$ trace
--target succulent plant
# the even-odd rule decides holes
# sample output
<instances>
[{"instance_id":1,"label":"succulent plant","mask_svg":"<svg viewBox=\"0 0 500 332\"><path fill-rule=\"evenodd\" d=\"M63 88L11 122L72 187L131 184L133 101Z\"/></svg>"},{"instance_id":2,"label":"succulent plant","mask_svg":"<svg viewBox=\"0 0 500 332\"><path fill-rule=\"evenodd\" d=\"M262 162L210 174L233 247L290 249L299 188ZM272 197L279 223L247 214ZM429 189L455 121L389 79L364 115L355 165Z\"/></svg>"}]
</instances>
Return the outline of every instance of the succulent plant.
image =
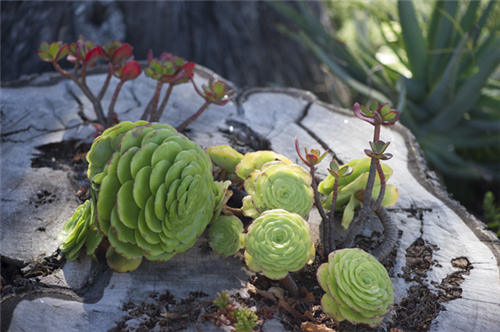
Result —
<instances>
[{"instance_id":1,"label":"succulent plant","mask_svg":"<svg viewBox=\"0 0 500 332\"><path fill-rule=\"evenodd\" d=\"M239 218L235 216L225 216L221 215L211 223L208 231L210 247L218 254L224 257L227 257L235 254L242 247L244 239L243 232L243 225Z\"/></svg>"},{"instance_id":2,"label":"succulent plant","mask_svg":"<svg viewBox=\"0 0 500 332\"><path fill-rule=\"evenodd\" d=\"M217 146L212 146L206 149L207 153L213 162L213 163L226 171L230 173L235 173L236 167L244 157L243 155L228 145L219 145Z\"/></svg>"},{"instance_id":3,"label":"succulent plant","mask_svg":"<svg viewBox=\"0 0 500 332\"><path fill-rule=\"evenodd\" d=\"M384 266L373 256L358 248L336 250L328 256L328 262L321 265L317 272L317 278L320 285L326 293L321 299L322 310L337 321L347 320L354 324L363 323L373 327L378 326L393 304L394 300L393 285Z\"/></svg>"},{"instance_id":4,"label":"succulent plant","mask_svg":"<svg viewBox=\"0 0 500 332\"><path fill-rule=\"evenodd\" d=\"M153 261L167 261L176 254L190 249L211 220L220 213L224 193L228 183L214 182L211 173L212 165L209 158L199 146L182 135L169 125L139 121L134 123L130 122L123 122L106 130L94 142L87 156L89 164L88 175L91 182L92 201L84 204L91 205L95 210L95 215L87 213L82 216L78 209L75 215L85 218L84 232L95 226L108 238L112 252L107 254L109 266L119 270L121 265L146 258ZM72 221L75 216L66 223L65 227L68 231L79 224ZM68 253L65 249L72 238L67 238L62 246L63 252ZM76 252L71 258L77 258Z\"/></svg>"},{"instance_id":5,"label":"succulent plant","mask_svg":"<svg viewBox=\"0 0 500 332\"><path fill-rule=\"evenodd\" d=\"M287 164L292 164L292 161L285 157L273 151L263 150L261 151L246 153L236 167L235 172L240 178L244 180L254 171L259 169L266 163L272 161L277 161L279 160Z\"/></svg>"},{"instance_id":6,"label":"succulent plant","mask_svg":"<svg viewBox=\"0 0 500 332\"><path fill-rule=\"evenodd\" d=\"M85 202L79 206L78 206L74 214L65 224L59 236L59 240L62 242L61 249L64 252L67 259L72 260L76 259L84 245L86 246L87 254L92 254L99 244L102 239L103 235L97 228L93 221L95 218L95 210L89 199Z\"/></svg>"},{"instance_id":7,"label":"succulent plant","mask_svg":"<svg viewBox=\"0 0 500 332\"><path fill-rule=\"evenodd\" d=\"M297 213L303 217L307 216L312 207L313 199L313 191L311 187L312 178L308 172L300 166L296 164L288 164L279 160L265 163L262 167L253 171L245 181L244 187L249 196L244 197L242 210L244 214L249 217L256 218L263 212L267 210L282 209L292 212Z\"/></svg>"},{"instance_id":8,"label":"succulent plant","mask_svg":"<svg viewBox=\"0 0 500 332\"><path fill-rule=\"evenodd\" d=\"M357 160L353 160L344 165L352 167L352 173L344 177L338 178L338 197L336 203L336 211L343 211L342 225L346 230L353 219L355 209L361 205L362 195L360 195L364 190L366 186L371 162L370 157ZM318 191L325 195L330 195L323 202L323 207L329 210L330 206L334 177L330 174L318 185ZM382 201L382 206L389 206L395 204L398 198L398 191L395 186L388 184L385 191L384 197ZM377 199L380 189L380 181L377 174L372 195L372 199ZM384 164L381 166L387 180L392 175L393 171L388 165Z\"/></svg>"},{"instance_id":9,"label":"succulent plant","mask_svg":"<svg viewBox=\"0 0 500 332\"><path fill-rule=\"evenodd\" d=\"M289 272L297 271L303 268L305 264L312 262L315 254L315 249L311 237L308 224L300 215L281 209L276 209L263 212L249 227L245 242L245 261L248 267L257 272L261 272L268 278L277 280L285 278Z\"/></svg>"}]
</instances>

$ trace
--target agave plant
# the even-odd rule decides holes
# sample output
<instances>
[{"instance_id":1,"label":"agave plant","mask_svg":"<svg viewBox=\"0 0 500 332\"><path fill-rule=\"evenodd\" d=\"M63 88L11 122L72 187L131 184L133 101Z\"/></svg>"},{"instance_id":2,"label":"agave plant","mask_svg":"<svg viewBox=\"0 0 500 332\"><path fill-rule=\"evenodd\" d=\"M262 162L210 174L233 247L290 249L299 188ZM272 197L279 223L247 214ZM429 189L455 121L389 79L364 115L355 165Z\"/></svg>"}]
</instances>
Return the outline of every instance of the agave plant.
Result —
<instances>
[{"instance_id":1,"label":"agave plant","mask_svg":"<svg viewBox=\"0 0 500 332\"><path fill-rule=\"evenodd\" d=\"M239 218L235 216L227 216L221 215L214 221L210 225L208 233L209 237L209 245L216 253L224 257L227 257L233 255L239 251L239 249L243 247L244 242L243 225Z\"/></svg>"},{"instance_id":2,"label":"agave plant","mask_svg":"<svg viewBox=\"0 0 500 332\"><path fill-rule=\"evenodd\" d=\"M84 240L87 236L87 253L91 254L98 245L102 237L106 237L110 245L106 257L109 266L118 271L124 272L136 268L144 257L152 261L167 261L176 254L190 249L211 220L219 214L227 184L213 181L211 160L199 146L182 135L169 125L139 121L134 123L130 122L123 122L106 130L94 142L87 156L89 164L88 177L91 182L91 199L78 208L73 217L64 225L62 250L71 259L76 258ZM102 235L99 241L93 239L97 227Z\"/></svg>"},{"instance_id":3,"label":"agave plant","mask_svg":"<svg viewBox=\"0 0 500 332\"><path fill-rule=\"evenodd\" d=\"M322 310L337 321L347 320L354 324L363 323L375 327L379 325L394 303L394 292L392 283L384 266L375 258L361 249L354 248L337 250L331 253L328 258L328 262L321 265L317 272L317 278L321 287L326 293L321 300Z\"/></svg>"},{"instance_id":4,"label":"agave plant","mask_svg":"<svg viewBox=\"0 0 500 332\"><path fill-rule=\"evenodd\" d=\"M338 193L335 210L339 211L343 210L342 225L346 230L353 219L355 209L359 207L363 199L363 192L367 184L371 159L369 158L364 158L350 161L344 165L352 167L352 174L338 179ZM324 209L330 209L330 204L332 199L334 180L334 176L330 174L318 185L318 191L323 194L329 197L322 202ZM382 206L390 206L396 203L398 199L398 190L394 185L388 184L382 201ZM376 200L381 189L379 176L377 174L372 193L372 198ZM382 169L386 179L392 175L393 171L388 165L383 164Z\"/></svg>"},{"instance_id":5,"label":"agave plant","mask_svg":"<svg viewBox=\"0 0 500 332\"><path fill-rule=\"evenodd\" d=\"M500 114L498 110L500 86L493 76L500 63L500 38L498 34L498 19L493 27L487 28L488 20L492 20L496 2L492 0L485 3L478 1L434 1L430 13L415 10L413 2L408 0L399 0L396 7L393 2L349 2L358 15L361 9L367 12L366 19L356 21L356 31L353 38L343 41L329 33L303 2L297 2L295 7L279 2L269 2L273 7L296 25L291 30L281 24L280 30L302 43L339 78L355 91L369 98L384 102L391 100L401 112L401 120L415 135L429 162L440 171L451 177L470 178L500 179L500 164L498 156L500 152ZM371 33L378 32L380 43L374 43ZM369 17L375 24L369 25ZM421 4L418 9L427 7ZM341 2L332 2L335 6ZM390 63L383 59L392 59ZM480 155L480 159L473 158Z\"/></svg>"},{"instance_id":6,"label":"agave plant","mask_svg":"<svg viewBox=\"0 0 500 332\"><path fill-rule=\"evenodd\" d=\"M307 263L311 263L314 258L315 250L311 237L308 224L300 215L281 209L276 209L263 212L258 218L253 221L248 230L245 242L245 261L248 267L254 271L261 272L267 277L271 279L277 280L285 278L289 272L297 271L303 268Z\"/></svg>"}]
</instances>

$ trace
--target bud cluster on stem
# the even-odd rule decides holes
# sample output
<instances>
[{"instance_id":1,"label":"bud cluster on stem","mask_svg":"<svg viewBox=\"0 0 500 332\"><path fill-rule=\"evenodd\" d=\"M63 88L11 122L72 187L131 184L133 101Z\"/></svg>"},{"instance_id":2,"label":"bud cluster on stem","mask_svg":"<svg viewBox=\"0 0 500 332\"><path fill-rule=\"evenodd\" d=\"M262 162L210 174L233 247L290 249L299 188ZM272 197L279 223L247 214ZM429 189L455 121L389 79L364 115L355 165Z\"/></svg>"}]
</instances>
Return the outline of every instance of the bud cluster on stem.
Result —
<instances>
[{"instance_id":1,"label":"bud cluster on stem","mask_svg":"<svg viewBox=\"0 0 500 332\"><path fill-rule=\"evenodd\" d=\"M140 75L142 70L140 64L133 59L133 49L131 45L117 41L111 41L102 46L96 45L91 41L84 41L81 36L78 41L68 45L61 42L54 42L50 44L46 42L41 43L38 53L41 60L51 63L56 70L63 76L73 81L82 91L92 104L96 115L96 128L106 129L119 121L114 109L121 90L125 82L136 78ZM188 118L178 127L179 131L183 130L206 110L210 104L223 105L230 101L232 92L223 81L210 79L208 86L203 86L200 92L193 78L195 64L168 53L162 53L159 58L154 58L151 50L148 54L148 66L144 69L146 76L158 81L156 88L140 119L158 123L166 107L174 86L191 81L195 90L205 101L198 111ZM87 84L87 69L95 66L99 59L108 61L108 72L103 84L98 93L94 94ZM103 111L102 100L113 76L120 80L114 89L106 116ZM72 72L63 69L58 62L64 58L75 65ZM166 92L160 103L162 89L164 84L168 84Z\"/></svg>"}]
</instances>

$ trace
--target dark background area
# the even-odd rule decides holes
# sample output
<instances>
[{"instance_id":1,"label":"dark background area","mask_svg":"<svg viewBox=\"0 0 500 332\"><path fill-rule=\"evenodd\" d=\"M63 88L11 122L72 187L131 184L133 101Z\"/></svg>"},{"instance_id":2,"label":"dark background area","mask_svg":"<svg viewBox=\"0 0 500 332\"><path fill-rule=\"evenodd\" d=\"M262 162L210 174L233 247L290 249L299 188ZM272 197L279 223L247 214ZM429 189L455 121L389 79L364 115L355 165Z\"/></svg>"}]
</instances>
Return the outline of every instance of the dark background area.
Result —
<instances>
[{"instance_id":1,"label":"dark background area","mask_svg":"<svg viewBox=\"0 0 500 332\"><path fill-rule=\"evenodd\" d=\"M83 2L23 1L9 2L1 1L1 22L2 26L1 41L1 80L6 81L18 79L21 75L52 71L52 66L39 60L37 53L40 42L62 41L67 43L76 40L80 34L86 39L101 43L117 39L130 43L134 48L135 59L146 60L148 50L152 49L156 55L166 51L203 65L232 81L239 87L270 86L289 86L320 92L325 91L321 87L326 76L315 59L304 49L278 32L275 27L279 15L264 2L179 2L93 1ZM321 2L311 3L316 13L321 13ZM331 101L326 93L321 98Z\"/></svg>"}]
</instances>

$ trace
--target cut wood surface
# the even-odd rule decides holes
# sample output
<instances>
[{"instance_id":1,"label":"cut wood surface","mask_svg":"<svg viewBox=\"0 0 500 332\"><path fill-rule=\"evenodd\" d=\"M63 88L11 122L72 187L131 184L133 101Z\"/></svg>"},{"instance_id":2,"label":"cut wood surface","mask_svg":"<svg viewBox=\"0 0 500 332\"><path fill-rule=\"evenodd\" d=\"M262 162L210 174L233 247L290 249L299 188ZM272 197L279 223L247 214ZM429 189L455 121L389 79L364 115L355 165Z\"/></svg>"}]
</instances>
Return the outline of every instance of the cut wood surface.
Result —
<instances>
[{"instance_id":1,"label":"cut wood surface","mask_svg":"<svg viewBox=\"0 0 500 332\"><path fill-rule=\"evenodd\" d=\"M391 277L395 286L396 304L405 298L414 281L406 281L403 275L409 259L408 250L419 238L433 247L432 266L423 277L429 288L437 290L461 268L459 262L466 261L471 269L461 275L461 297L442 303L446 308L432 322L431 331L500 331L500 306L499 241L462 207L448 197L433 174L427 169L412 135L403 127L399 125L382 131L381 138L392 141L389 150L395 157L387 162L395 171L389 182L396 185L399 191L399 202L388 210L401 233L397 246L396 261ZM52 254L59 245L57 236L65 220L70 217L78 203L75 193L78 189L69 168L32 168L32 161L40 152L37 147L62 141L81 140L91 142L94 129L82 117L94 118L91 104L71 82L64 80L51 85L42 85L46 76L41 76L35 83L17 88L3 88L1 101L2 133L1 184L2 188L0 252L4 258L22 265ZM152 292L170 291L175 297L186 298L190 292L203 292L212 300L217 292L226 288L247 297L248 271L238 258L221 259L208 249L206 238L202 237L193 248L165 263L144 262L138 270L125 274L113 273L88 258L66 263L63 268L40 280L46 286L25 293L5 295L2 301L2 331L33 331L42 329L46 331L104 331L112 328L125 313L122 309L124 303L145 301ZM308 92L292 89L252 89L238 92L233 101L222 107L212 106L195 122L189 126L188 136L204 148L217 144L245 145L245 149L272 149L297 162L293 137L298 137L301 144L311 148L330 149L343 162L362 157L372 135L370 126L352 116L350 112L321 102ZM116 107L120 120L137 120L155 89L153 81L143 76L126 84ZM175 126L194 113L203 102L188 83L176 87L161 121ZM195 78L199 85L214 73L198 66ZM317 239L319 217L315 211L308 218ZM285 328L278 321L272 320L263 325L270 332ZM88 78L90 87L100 87L104 75L95 75ZM319 166L319 174L325 176L327 160ZM208 331L216 328L206 323L201 330ZM104 99L105 108L110 99ZM194 321L191 330L196 330Z\"/></svg>"}]
</instances>

